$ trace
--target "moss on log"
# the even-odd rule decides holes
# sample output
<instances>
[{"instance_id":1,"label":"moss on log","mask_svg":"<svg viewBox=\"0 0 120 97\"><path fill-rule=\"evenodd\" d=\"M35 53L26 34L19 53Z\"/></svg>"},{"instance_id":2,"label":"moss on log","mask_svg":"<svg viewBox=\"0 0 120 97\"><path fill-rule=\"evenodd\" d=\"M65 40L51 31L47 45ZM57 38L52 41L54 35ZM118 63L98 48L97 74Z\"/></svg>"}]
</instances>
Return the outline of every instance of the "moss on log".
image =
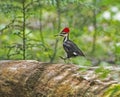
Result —
<instances>
[{"instance_id":1,"label":"moss on log","mask_svg":"<svg viewBox=\"0 0 120 97\"><path fill-rule=\"evenodd\" d=\"M93 71L95 70L88 70L84 72L79 69L81 68L75 65L68 64L54 64L44 63L36 61L30 60L23 60L19 61L0 61L0 97L120 97L120 91L114 91L114 94L111 93L110 90L117 86L119 89L120 87L120 86L118 83L118 82L112 80L103 80L101 81L100 79L96 78L96 74ZM105 96L109 94L109 96ZM110 96L110 95L114 95L114 96Z\"/></svg>"}]
</instances>

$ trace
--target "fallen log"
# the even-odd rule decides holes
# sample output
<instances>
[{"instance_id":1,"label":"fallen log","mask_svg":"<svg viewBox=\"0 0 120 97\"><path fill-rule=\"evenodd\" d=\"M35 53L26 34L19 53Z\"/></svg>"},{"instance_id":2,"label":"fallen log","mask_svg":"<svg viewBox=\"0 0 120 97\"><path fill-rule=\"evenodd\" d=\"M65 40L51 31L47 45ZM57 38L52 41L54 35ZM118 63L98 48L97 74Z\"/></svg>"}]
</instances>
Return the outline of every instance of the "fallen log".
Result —
<instances>
[{"instance_id":1,"label":"fallen log","mask_svg":"<svg viewBox=\"0 0 120 97\"><path fill-rule=\"evenodd\" d=\"M83 72L80 67L70 64L56 64L44 63L36 61L30 60L23 60L19 61L0 61L0 97L120 97L120 91L113 94L115 96L106 96L108 91L110 94L108 95L112 95L110 92L110 89L115 87L116 86L120 87L120 86L117 81L115 81L111 79L106 78L106 80L100 80L94 72L94 69L89 69Z\"/></svg>"}]
</instances>

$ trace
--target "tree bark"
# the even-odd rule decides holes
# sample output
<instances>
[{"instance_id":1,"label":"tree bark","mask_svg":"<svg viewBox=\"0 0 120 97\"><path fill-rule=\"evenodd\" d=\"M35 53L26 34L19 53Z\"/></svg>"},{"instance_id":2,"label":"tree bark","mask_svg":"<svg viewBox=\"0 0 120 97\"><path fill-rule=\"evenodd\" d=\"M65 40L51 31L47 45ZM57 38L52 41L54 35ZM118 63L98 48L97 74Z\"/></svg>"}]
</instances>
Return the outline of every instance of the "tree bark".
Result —
<instances>
[{"instance_id":1,"label":"tree bark","mask_svg":"<svg viewBox=\"0 0 120 97\"><path fill-rule=\"evenodd\" d=\"M114 85L119 83L111 79L105 78L107 79L102 80L98 78L94 71L94 69L89 69L85 71L81 70L83 69L75 65L69 64L56 64L44 63L36 61L30 60L23 60L19 61L0 61L0 97L104 97L105 94L108 89L114 84ZM115 96L110 96L113 97Z\"/></svg>"}]
</instances>

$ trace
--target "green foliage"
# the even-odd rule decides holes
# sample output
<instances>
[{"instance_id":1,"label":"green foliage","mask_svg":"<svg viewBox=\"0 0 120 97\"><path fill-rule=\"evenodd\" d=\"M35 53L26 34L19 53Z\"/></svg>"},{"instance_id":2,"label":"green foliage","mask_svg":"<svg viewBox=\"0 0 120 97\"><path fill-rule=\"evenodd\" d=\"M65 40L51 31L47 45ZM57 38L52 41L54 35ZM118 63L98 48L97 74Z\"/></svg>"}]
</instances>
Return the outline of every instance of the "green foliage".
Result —
<instances>
[{"instance_id":1,"label":"green foliage","mask_svg":"<svg viewBox=\"0 0 120 97\"><path fill-rule=\"evenodd\" d=\"M120 64L120 60L119 62L120 56L120 43L116 43L114 47L115 47L115 51L116 61L119 65Z\"/></svg>"},{"instance_id":2,"label":"green foliage","mask_svg":"<svg viewBox=\"0 0 120 97\"><path fill-rule=\"evenodd\" d=\"M91 61L90 61L85 58L81 58L83 57L79 58L80 57L77 58L78 57L71 59L71 60L73 64L77 64L81 66L83 65L84 66L91 66L92 62L91 64Z\"/></svg>"},{"instance_id":3,"label":"green foliage","mask_svg":"<svg viewBox=\"0 0 120 97\"><path fill-rule=\"evenodd\" d=\"M120 95L120 85L118 84L113 84L112 86L108 88L108 91L107 89L103 96L104 97L119 97Z\"/></svg>"},{"instance_id":4,"label":"green foliage","mask_svg":"<svg viewBox=\"0 0 120 97\"><path fill-rule=\"evenodd\" d=\"M103 66L101 66L95 70L95 72L98 76L99 74L99 77L103 79L107 77L110 72L110 70L106 69L105 70Z\"/></svg>"}]
</instances>

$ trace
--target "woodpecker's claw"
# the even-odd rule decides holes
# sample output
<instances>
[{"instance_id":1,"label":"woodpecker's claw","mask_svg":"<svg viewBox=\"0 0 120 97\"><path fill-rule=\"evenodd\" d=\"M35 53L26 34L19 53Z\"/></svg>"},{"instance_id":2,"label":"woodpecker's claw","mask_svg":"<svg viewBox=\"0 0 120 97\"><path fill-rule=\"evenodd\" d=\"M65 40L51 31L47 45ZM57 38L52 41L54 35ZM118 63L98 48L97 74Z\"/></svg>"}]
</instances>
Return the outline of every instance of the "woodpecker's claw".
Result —
<instances>
[{"instance_id":1,"label":"woodpecker's claw","mask_svg":"<svg viewBox=\"0 0 120 97\"><path fill-rule=\"evenodd\" d=\"M68 59L61 56L59 56L61 59L65 60Z\"/></svg>"}]
</instances>

